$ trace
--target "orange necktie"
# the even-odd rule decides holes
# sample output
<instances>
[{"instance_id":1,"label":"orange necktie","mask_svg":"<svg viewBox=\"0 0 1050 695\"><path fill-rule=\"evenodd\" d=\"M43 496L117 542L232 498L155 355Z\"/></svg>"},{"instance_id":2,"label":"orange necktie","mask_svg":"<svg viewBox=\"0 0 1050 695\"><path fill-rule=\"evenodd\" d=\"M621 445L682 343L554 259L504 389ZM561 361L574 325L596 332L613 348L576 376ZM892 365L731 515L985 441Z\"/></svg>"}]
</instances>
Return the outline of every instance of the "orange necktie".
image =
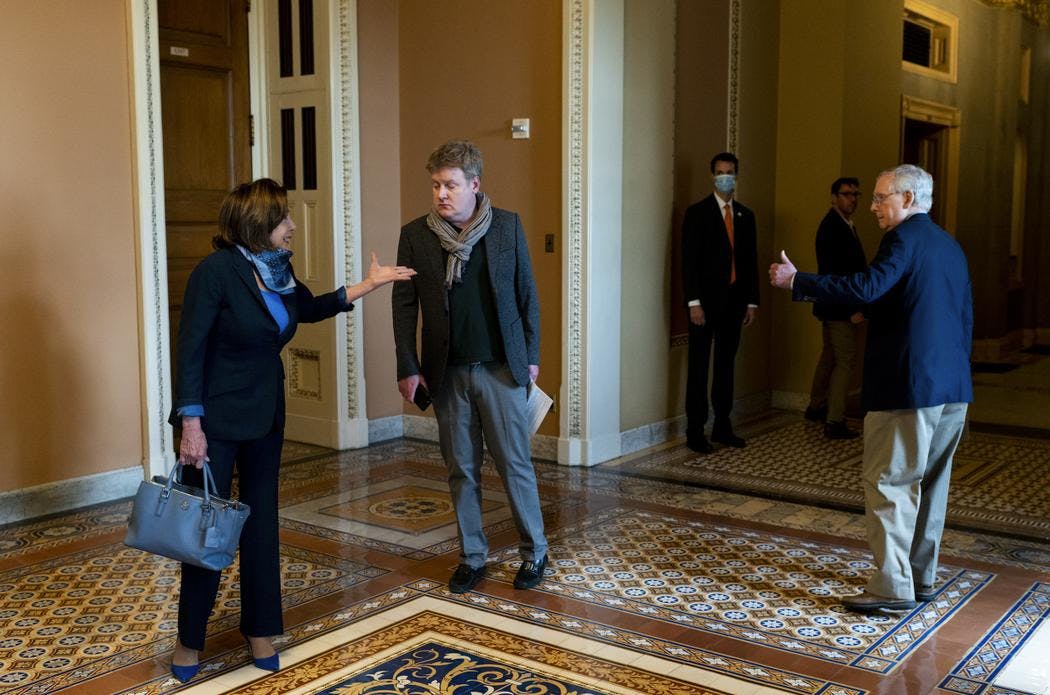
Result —
<instances>
[{"instance_id":1,"label":"orange necktie","mask_svg":"<svg viewBox=\"0 0 1050 695\"><path fill-rule=\"evenodd\" d=\"M733 222L732 208L731 203L724 206L724 221L726 228L731 250L731 271L730 284L735 283L736 279L735 256L735 242Z\"/></svg>"}]
</instances>

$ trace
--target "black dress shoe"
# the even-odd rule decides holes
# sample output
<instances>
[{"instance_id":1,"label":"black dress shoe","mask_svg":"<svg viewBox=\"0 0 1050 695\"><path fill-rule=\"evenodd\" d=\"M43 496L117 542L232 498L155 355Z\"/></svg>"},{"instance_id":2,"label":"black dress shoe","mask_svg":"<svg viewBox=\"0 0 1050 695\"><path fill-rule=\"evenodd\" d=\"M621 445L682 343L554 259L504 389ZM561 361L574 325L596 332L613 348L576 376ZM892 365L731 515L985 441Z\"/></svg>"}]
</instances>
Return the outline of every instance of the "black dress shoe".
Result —
<instances>
[{"instance_id":1,"label":"black dress shoe","mask_svg":"<svg viewBox=\"0 0 1050 695\"><path fill-rule=\"evenodd\" d=\"M712 431L711 440L731 447L740 448L745 447L746 443L744 439L735 435L731 430L727 430L723 431Z\"/></svg>"},{"instance_id":2,"label":"black dress shoe","mask_svg":"<svg viewBox=\"0 0 1050 695\"><path fill-rule=\"evenodd\" d=\"M514 589L530 589L535 587L542 581L547 564L547 557L545 556L540 562L530 561L523 561L514 579Z\"/></svg>"},{"instance_id":3,"label":"black dress shoe","mask_svg":"<svg viewBox=\"0 0 1050 695\"><path fill-rule=\"evenodd\" d=\"M881 611L902 611L914 609L917 605L914 600L890 598L879 596L865 591L858 595L843 598L842 603L845 608L852 611L862 613L871 613Z\"/></svg>"},{"instance_id":4,"label":"black dress shoe","mask_svg":"<svg viewBox=\"0 0 1050 695\"><path fill-rule=\"evenodd\" d=\"M824 425L824 435L827 439L834 440L850 440L858 437L859 433L848 428L844 421L842 422L829 422Z\"/></svg>"},{"instance_id":5,"label":"black dress shoe","mask_svg":"<svg viewBox=\"0 0 1050 695\"><path fill-rule=\"evenodd\" d=\"M688 438L686 445L692 451L699 454L706 454L711 453L715 450L705 436L699 435L698 437Z\"/></svg>"},{"instance_id":6,"label":"black dress shoe","mask_svg":"<svg viewBox=\"0 0 1050 695\"><path fill-rule=\"evenodd\" d=\"M484 577L486 572L486 567L474 568L464 564L460 564L455 571L449 581L448 587L451 592L459 594L468 592L472 590L478 581Z\"/></svg>"},{"instance_id":7,"label":"black dress shoe","mask_svg":"<svg viewBox=\"0 0 1050 695\"><path fill-rule=\"evenodd\" d=\"M804 419L815 422L823 422L826 418L828 410L826 405L822 407L818 408L807 407L804 414Z\"/></svg>"},{"instance_id":8,"label":"black dress shoe","mask_svg":"<svg viewBox=\"0 0 1050 695\"><path fill-rule=\"evenodd\" d=\"M935 598L937 591L934 585L918 585L917 583L914 587L914 593L916 601L925 603L931 601Z\"/></svg>"}]
</instances>

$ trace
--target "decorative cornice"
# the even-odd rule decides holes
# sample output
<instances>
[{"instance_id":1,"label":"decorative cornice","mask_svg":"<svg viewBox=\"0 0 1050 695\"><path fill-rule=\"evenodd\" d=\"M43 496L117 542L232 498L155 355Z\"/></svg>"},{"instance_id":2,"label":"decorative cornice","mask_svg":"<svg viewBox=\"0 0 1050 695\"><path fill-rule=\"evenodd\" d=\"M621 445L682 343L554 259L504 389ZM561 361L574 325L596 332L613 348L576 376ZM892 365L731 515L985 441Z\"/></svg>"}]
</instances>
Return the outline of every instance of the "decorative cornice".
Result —
<instances>
[{"instance_id":1,"label":"decorative cornice","mask_svg":"<svg viewBox=\"0 0 1050 695\"><path fill-rule=\"evenodd\" d=\"M1042 27L1050 26L1050 0L982 0L985 4L995 8L1012 9L1020 10L1024 17Z\"/></svg>"}]
</instances>

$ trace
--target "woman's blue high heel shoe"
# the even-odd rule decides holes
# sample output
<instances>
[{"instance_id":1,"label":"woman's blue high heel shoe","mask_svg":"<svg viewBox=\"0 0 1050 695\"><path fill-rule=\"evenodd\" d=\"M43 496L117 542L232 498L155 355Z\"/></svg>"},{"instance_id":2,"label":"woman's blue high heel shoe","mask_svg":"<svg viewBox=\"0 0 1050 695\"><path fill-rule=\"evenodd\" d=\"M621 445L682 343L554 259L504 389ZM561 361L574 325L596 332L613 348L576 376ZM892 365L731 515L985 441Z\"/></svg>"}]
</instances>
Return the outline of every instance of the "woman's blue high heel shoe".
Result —
<instances>
[{"instance_id":1,"label":"woman's blue high heel shoe","mask_svg":"<svg viewBox=\"0 0 1050 695\"><path fill-rule=\"evenodd\" d=\"M250 641L245 637L246 644L248 648L249 653L252 657L255 666L260 669L275 672L280 670L279 657L276 651L273 655L262 658L255 658Z\"/></svg>"},{"instance_id":2,"label":"woman's blue high heel shoe","mask_svg":"<svg viewBox=\"0 0 1050 695\"><path fill-rule=\"evenodd\" d=\"M200 663L187 666L182 666L172 663L170 668L173 676L182 683L186 683L187 682L197 675L200 669Z\"/></svg>"}]
</instances>

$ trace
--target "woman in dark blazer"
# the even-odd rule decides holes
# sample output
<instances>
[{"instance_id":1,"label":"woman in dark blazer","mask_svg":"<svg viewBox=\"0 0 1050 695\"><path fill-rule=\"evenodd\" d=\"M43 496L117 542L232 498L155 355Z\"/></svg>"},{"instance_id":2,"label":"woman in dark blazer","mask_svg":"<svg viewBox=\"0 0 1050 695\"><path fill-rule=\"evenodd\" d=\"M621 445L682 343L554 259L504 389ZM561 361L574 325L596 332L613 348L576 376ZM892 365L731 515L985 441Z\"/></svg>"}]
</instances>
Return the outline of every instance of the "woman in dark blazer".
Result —
<instances>
[{"instance_id":1,"label":"woman in dark blazer","mask_svg":"<svg viewBox=\"0 0 1050 695\"><path fill-rule=\"evenodd\" d=\"M220 233L212 240L216 250L197 266L188 280L179 328L174 405L170 423L182 432L179 456L185 483L201 486L203 461L208 461L220 496L229 498L235 464L239 475L239 499L252 509L240 539L241 627L257 667L272 670L280 668L271 638L283 632L280 589L277 504L278 475L285 420L284 373L280 352L302 322L317 322L353 309L352 301L389 282L409 279L416 271L403 267L380 266L374 252L366 280L316 297L296 279L289 262L294 225L288 209L286 189L271 179L261 179L235 188L222 203L219 219ZM183 563L178 621L179 637L170 670L183 683L199 671L198 652L203 649L208 617L215 602L221 573Z\"/></svg>"}]
</instances>

